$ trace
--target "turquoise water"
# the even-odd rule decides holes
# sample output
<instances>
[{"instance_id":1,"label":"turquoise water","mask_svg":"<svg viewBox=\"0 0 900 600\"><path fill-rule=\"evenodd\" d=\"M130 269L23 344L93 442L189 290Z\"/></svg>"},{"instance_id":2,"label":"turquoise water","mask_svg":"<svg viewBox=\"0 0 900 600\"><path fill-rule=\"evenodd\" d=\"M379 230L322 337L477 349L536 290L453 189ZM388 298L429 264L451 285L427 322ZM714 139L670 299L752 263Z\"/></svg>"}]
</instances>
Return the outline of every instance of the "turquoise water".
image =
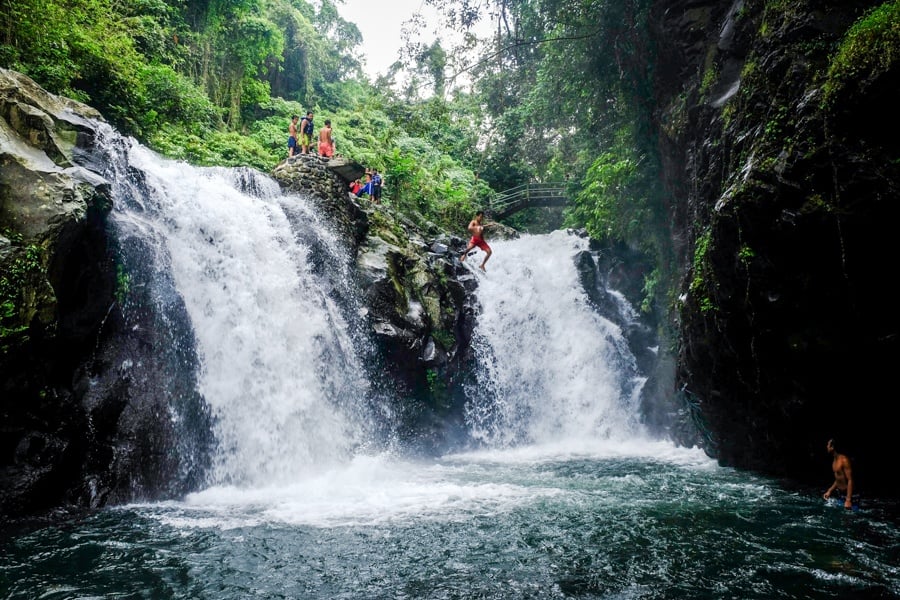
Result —
<instances>
[{"instance_id":1,"label":"turquoise water","mask_svg":"<svg viewBox=\"0 0 900 600\"><path fill-rule=\"evenodd\" d=\"M830 506L816 493L786 490L773 481L718 467L700 453L651 442L629 448L598 448L582 456L568 450L538 449L451 456L428 462L399 461L383 457L358 459L345 470L322 473L291 486L249 490L214 488L177 502L119 507L5 539L0 547L0 597L12 599L139 598L231 599L246 598L445 599L462 598L895 598L900 597L900 532L894 511L876 503L856 513Z\"/></svg>"}]
</instances>

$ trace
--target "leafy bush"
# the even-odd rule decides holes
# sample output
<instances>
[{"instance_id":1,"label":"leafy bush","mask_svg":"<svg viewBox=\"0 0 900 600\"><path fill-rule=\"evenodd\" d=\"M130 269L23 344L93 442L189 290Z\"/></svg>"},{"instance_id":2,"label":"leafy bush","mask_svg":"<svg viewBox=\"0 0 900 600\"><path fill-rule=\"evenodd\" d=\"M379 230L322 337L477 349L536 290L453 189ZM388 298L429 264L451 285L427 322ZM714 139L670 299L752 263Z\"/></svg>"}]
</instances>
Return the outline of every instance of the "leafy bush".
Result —
<instances>
[{"instance_id":1,"label":"leafy bush","mask_svg":"<svg viewBox=\"0 0 900 600\"><path fill-rule=\"evenodd\" d=\"M199 134L211 127L215 127L221 123L221 115L219 109L213 105L205 93L184 76L177 73L171 67L164 65L146 65L140 69L140 78L145 90L143 99L146 109L141 124L150 131L157 129L164 122L181 124L188 131Z\"/></svg>"},{"instance_id":2,"label":"leafy bush","mask_svg":"<svg viewBox=\"0 0 900 600\"><path fill-rule=\"evenodd\" d=\"M900 57L900 0L893 0L873 9L854 24L847 32L829 66L824 91L824 99L827 104L834 99L835 95L852 83L864 77L874 77L890 68Z\"/></svg>"},{"instance_id":3,"label":"leafy bush","mask_svg":"<svg viewBox=\"0 0 900 600\"><path fill-rule=\"evenodd\" d=\"M157 151L172 158L204 166L252 166L267 173L283 156L272 149L263 146L256 139L233 132L211 130L202 136L186 131L168 123L150 137L149 144Z\"/></svg>"}]
</instances>

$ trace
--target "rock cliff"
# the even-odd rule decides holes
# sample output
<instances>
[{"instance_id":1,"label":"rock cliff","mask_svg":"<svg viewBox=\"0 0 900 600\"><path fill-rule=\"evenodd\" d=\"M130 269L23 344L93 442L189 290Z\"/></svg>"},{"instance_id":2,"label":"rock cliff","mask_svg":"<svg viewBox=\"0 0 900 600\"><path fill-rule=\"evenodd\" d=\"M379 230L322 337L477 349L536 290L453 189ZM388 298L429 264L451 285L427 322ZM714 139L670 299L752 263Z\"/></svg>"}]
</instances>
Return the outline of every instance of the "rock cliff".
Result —
<instances>
[{"instance_id":1,"label":"rock cliff","mask_svg":"<svg viewBox=\"0 0 900 600\"><path fill-rule=\"evenodd\" d=\"M114 502L182 493L202 475L203 465L172 449L178 436L166 415L165 399L175 394L193 403L195 419L205 419L201 404L188 379L172 376L180 370L192 371L191 356L158 356L157 348L173 348L156 312L136 309L127 320L116 300L119 275L105 220L111 207L108 183L86 166L102 118L94 109L47 93L27 77L0 68L0 383L0 423L0 515L36 512L62 505L93 506ZM192 456L202 457L205 440L200 435ZM182 384L183 390L162 390ZM179 320L175 311L166 320ZM138 363L147 368L132 369Z\"/></svg>"},{"instance_id":2,"label":"rock cliff","mask_svg":"<svg viewBox=\"0 0 900 600\"><path fill-rule=\"evenodd\" d=\"M896 2L728 2L693 0L659 3L654 15L655 34L660 42L657 102L661 153L673 199L674 232L685 271L676 309L678 334L677 383L705 435L706 448L723 463L822 485L831 483L826 442L833 435L843 439L856 460L866 490L897 494L898 485L886 461L892 445L891 368L898 360L898 315L884 304L898 252L893 231L897 224L900 139L895 111L900 101L900 5Z\"/></svg>"},{"instance_id":3,"label":"rock cliff","mask_svg":"<svg viewBox=\"0 0 900 600\"><path fill-rule=\"evenodd\" d=\"M439 450L452 441L453 434L461 427L462 383L470 368L469 344L474 324L474 297L468 293L476 287L475 277L454 258L466 247L463 240L445 233L427 222L415 223L386 206L352 196L348 191L349 182L334 166L314 155L305 155L283 161L273 169L272 176L289 192L314 192L314 201L350 245L354 257L357 286L362 292L370 332L378 345L382 362L378 366L380 384L390 387L385 393L392 398L399 425L398 437L422 449ZM503 235L516 235L514 231L505 231Z\"/></svg>"}]
</instances>

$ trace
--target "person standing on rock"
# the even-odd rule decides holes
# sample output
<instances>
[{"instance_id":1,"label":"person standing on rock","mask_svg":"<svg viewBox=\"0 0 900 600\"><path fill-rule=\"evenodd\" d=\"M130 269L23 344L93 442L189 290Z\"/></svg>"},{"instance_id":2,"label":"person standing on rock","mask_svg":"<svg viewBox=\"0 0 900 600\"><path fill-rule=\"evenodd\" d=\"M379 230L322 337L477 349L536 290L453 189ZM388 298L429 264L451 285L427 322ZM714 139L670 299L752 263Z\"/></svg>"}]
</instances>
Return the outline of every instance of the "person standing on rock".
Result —
<instances>
[{"instance_id":1,"label":"person standing on rock","mask_svg":"<svg viewBox=\"0 0 900 600\"><path fill-rule=\"evenodd\" d=\"M381 197L383 180L377 169L373 169L371 182L372 184L371 189L372 187L371 195L372 199L376 204L380 204L381 200Z\"/></svg>"},{"instance_id":2,"label":"person standing on rock","mask_svg":"<svg viewBox=\"0 0 900 600\"><path fill-rule=\"evenodd\" d=\"M492 254L492 250L489 245L485 242L483 235L484 229L483 221L484 215L484 211L478 211L468 225L468 230L472 236L465 250L460 257L460 261L464 262L467 256L468 252L472 250L476 246L486 253L485 257L479 267L481 270L486 272L485 265Z\"/></svg>"},{"instance_id":3,"label":"person standing on rock","mask_svg":"<svg viewBox=\"0 0 900 600\"><path fill-rule=\"evenodd\" d=\"M298 115L293 115L289 127L288 150L288 156L289 158L294 156L297 145L297 133Z\"/></svg>"},{"instance_id":4,"label":"person standing on rock","mask_svg":"<svg viewBox=\"0 0 900 600\"><path fill-rule=\"evenodd\" d=\"M318 152L321 157L331 158L334 154L334 143L332 129L330 120L326 119L324 122L324 126L320 129L319 134Z\"/></svg>"},{"instance_id":5,"label":"person standing on rock","mask_svg":"<svg viewBox=\"0 0 900 600\"><path fill-rule=\"evenodd\" d=\"M301 122L300 127L300 138L301 154L308 154L310 145L311 145L314 130L313 119L313 112L309 111Z\"/></svg>"}]
</instances>

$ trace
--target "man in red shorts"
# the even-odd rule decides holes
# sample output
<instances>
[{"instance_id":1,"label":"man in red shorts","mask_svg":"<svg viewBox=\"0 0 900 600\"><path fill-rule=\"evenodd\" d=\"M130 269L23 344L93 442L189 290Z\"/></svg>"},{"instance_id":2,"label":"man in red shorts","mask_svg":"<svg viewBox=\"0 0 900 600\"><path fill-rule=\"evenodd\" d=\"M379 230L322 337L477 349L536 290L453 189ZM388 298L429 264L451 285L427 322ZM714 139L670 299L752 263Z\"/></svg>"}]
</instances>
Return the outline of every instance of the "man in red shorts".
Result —
<instances>
[{"instance_id":1,"label":"man in red shorts","mask_svg":"<svg viewBox=\"0 0 900 600\"><path fill-rule=\"evenodd\" d=\"M485 265L492 253L490 246L484 241L483 234L484 227L482 223L484 216L483 211L478 211L475 215L474 219L469 223L468 230L472 235L467 247L460 257L460 262L464 261L467 256L468 252L472 250L476 246L485 252L486 255L480 266L481 271L486 271Z\"/></svg>"}]
</instances>

